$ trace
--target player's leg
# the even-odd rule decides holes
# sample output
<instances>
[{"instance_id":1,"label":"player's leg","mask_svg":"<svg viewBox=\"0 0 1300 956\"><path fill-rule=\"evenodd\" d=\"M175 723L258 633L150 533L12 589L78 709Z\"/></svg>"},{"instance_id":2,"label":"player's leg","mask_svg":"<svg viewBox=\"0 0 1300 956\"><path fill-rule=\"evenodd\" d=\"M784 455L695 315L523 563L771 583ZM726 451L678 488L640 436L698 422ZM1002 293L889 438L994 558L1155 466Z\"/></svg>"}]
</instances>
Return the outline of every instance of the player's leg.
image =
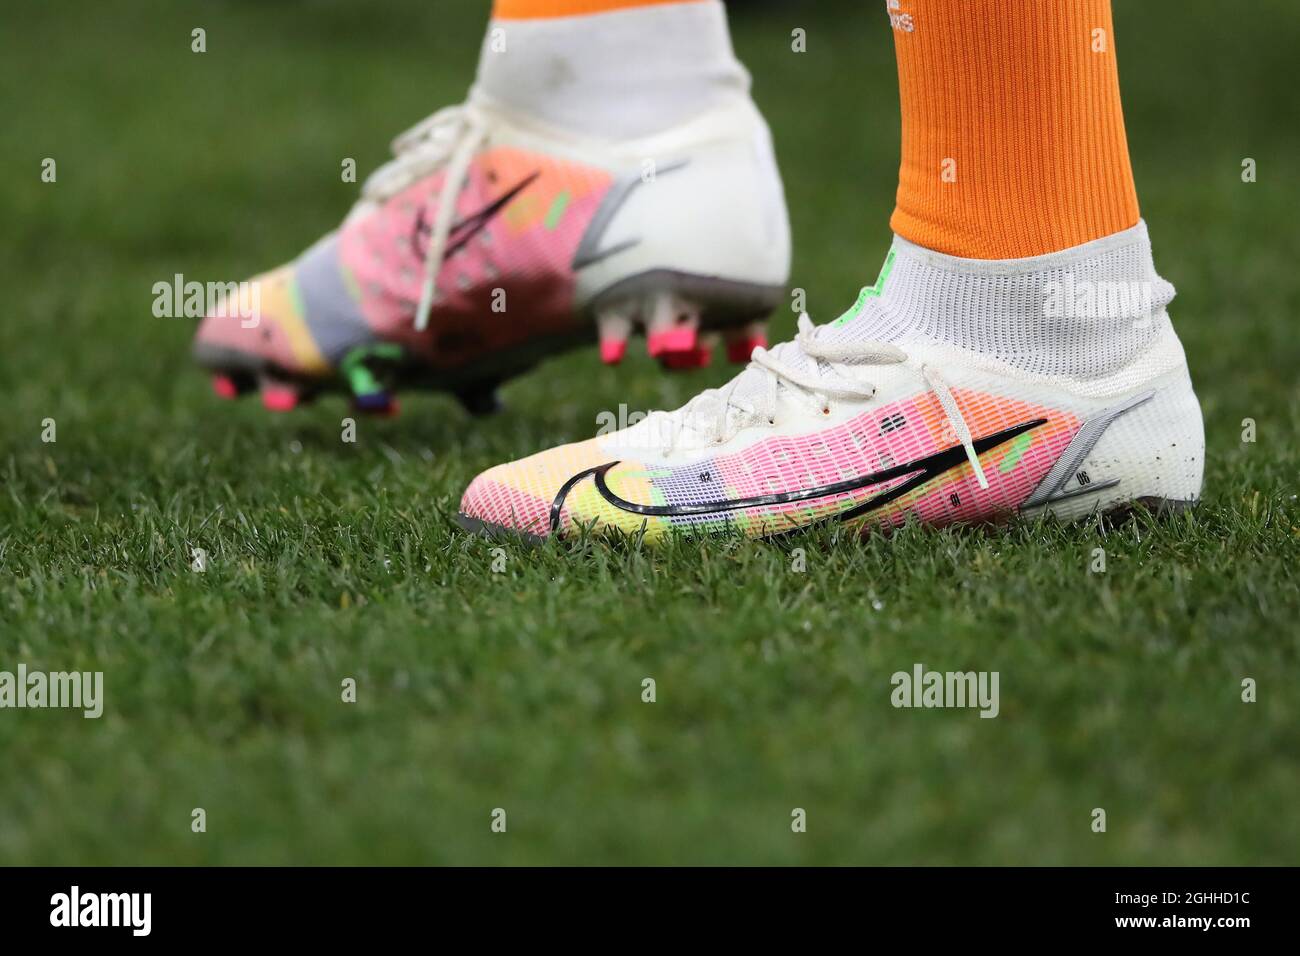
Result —
<instances>
[{"instance_id":1,"label":"player's leg","mask_svg":"<svg viewBox=\"0 0 1300 956\"><path fill-rule=\"evenodd\" d=\"M1108 0L1030 3L1010 12L1004 3L891 0L888 6L899 59L904 147L893 241L877 279L840 318L821 328L801 319L798 341L754 353L752 365L723 389L704 393L675 414L656 413L628 430L495 468L476 479L461 502L464 523L545 535L595 523L655 534L693 525L771 535L820 521L896 524L912 516L932 524L1047 511L1070 517L1142 504L1185 505L1200 493L1204 446L1200 411L1166 307L1175 290L1155 272L1146 226L1139 218L1119 102L1115 46Z\"/></svg>"},{"instance_id":2,"label":"player's leg","mask_svg":"<svg viewBox=\"0 0 1300 956\"><path fill-rule=\"evenodd\" d=\"M1138 226L1139 214L1121 104L1110 0L1071 0L1065 3L1033 2L1013 13L990 4L898 0L889 4L898 64L902 129L897 205L891 220L892 231L917 245L953 256L992 260L1018 259L1053 253Z\"/></svg>"},{"instance_id":3,"label":"player's leg","mask_svg":"<svg viewBox=\"0 0 1300 956\"><path fill-rule=\"evenodd\" d=\"M600 337L604 360L618 362L631 332L645 331L650 352L670 368L702 364L714 331L727 337L742 362L761 334L761 322L782 298L789 267L788 221L767 127L749 96L749 77L732 52L724 7L715 0L497 0L483 45L477 75L466 104L439 112L394 141L395 159L372 176L344 224L293 262L257 280L257 309L233 301L204 320L195 343L196 358L216 373L216 390L227 397L259 388L268 407L283 410L322 389L345 387L364 411L391 412L393 386L411 384L453 391L474 411L491 409L495 385L550 353Z\"/></svg>"}]
</instances>

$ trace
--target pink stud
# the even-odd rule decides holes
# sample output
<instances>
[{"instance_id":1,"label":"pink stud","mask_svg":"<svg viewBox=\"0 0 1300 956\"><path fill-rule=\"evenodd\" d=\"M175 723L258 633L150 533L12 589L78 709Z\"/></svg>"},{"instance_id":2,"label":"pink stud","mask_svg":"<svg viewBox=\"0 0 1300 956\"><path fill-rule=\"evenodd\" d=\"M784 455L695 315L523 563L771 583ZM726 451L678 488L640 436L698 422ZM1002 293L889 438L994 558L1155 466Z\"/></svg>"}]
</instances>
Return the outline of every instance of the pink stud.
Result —
<instances>
[{"instance_id":1,"label":"pink stud","mask_svg":"<svg viewBox=\"0 0 1300 956\"><path fill-rule=\"evenodd\" d=\"M212 382L212 386L215 394L220 398L224 400L232 400L237 398L239 394L238 386L230 376L221 374L213 375Z\"/></svg>"},{"instance_id":2,"label":"pink stud","mask_svg":"<svg viewBox=\"0 0 1300 956\"><path fill-rule=\"evenodd\" d=\"M745 364L749 362L754 348L767 347L767 340L765 332L760 329L756 331L746 331L734 336L729 336L727 342L727 353L728 361L737 364Z\"/></svg>"},{"instance_id":3,"label":"pink stud","mask_svg":"<svg viewBox=\"0 0 1300 956\"><path fill-rule=\"evenodd\" d=\"M299 405L299 394L291 388L282 386L264 385L261 391L262 404L268 410L274 412L290 412Z\"/></svg>"},{"instance_id":4,"label":"pink stud","mask_svg":"<svg viewBox=\"0 0 1300 956\"><path fill-rule=\"evenodd\" d=\"M600 341L600 358L603 363L609 365L617 365L622 361L626 353L627 343L626 339L607 338Z\"/></svg>"},{"instance_id":5,"label":"pink stud","mask_svg":"<svg viewBox=\"0 0 1300 956\"><path fill-rule=\"evenodd\" d=\"M650 356L658 358L668 353L689 353L697 350L697 331L692 325L681 325L660 331L650 333L647 338L647 350Z\"/></svg>"}]
</instances>

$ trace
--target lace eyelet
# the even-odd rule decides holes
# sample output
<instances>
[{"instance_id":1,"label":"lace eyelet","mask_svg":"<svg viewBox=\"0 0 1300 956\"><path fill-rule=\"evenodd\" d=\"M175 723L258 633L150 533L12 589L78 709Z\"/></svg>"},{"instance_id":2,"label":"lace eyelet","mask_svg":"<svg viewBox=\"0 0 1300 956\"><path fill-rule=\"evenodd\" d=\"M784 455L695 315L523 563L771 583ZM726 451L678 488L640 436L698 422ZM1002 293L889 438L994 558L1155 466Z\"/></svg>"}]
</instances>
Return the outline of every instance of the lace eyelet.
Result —
<instances>
[{"instance_id":1,"label":"lace eyelet","mask_svg":"<svg viewBox=\"0 0 1300 956\"><path fill-rule=\"evenodd\" d=\"M831 410L829 406L824 406L821 411L822 415L825 417L829 417L831 414Z\"/></svg>"}]
</instances>

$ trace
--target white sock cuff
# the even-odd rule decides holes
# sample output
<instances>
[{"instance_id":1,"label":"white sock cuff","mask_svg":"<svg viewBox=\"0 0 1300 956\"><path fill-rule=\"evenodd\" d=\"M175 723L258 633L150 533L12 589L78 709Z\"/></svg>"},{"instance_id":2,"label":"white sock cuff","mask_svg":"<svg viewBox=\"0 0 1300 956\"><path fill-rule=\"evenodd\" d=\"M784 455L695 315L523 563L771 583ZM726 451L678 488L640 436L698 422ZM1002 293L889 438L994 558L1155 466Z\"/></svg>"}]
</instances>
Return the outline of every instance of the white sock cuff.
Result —
<instances>
[{"instance_id":1,"label":"white sock cuff","mask_svg":"<svg viewBox=\"0 0 1300 956\"><path fill-rule=\"evenodd\" d=\"M477 76L470 97L524 112L540 122L586 134L611 138L647 136L749 95L750 77L733 52L724 5L718 0L704 2L656 5L574 17L491 21L482 49Z\"/></svg>"},{"instance_id":2,"label":"white sock cuff","mask_svg":"<svg viewBox=\"0 0 1300 956\"><path fill-rule=\"evenodd\" d=\"M1166 308L1176 292L1155 270L1146 224L1141 221L1132 228L1088 243L1043 256L1010 260L965 259L934 252L895 235L888 275L878 296L865 297L856 317L836 330L836 336L876 338L901 344L919 339L949 344L996 359L1029 374L1084 379L1101 378L1118 371L1150 347L1170 327Z\"/></svg>"},{"instance_id":3,"label":"white sock cuff","mask_svg":"<svg viewBox=\"0 0 1300 956\"><path fill-rule=\"evenodd\" d=\"M1110 254L1119 253L1120 260L1132 264L1144 259L1151 273L1155 272L1147 226L1144 220L1140 220L1131 228L1076 246L1039 256L1014 259L973 259L953 256L928 249L898 235L894 235L893 246L899 253L918 259L938 270L977 275L1020 275L1074 268L1077 264Z\"/></svg>"}]
</instances>

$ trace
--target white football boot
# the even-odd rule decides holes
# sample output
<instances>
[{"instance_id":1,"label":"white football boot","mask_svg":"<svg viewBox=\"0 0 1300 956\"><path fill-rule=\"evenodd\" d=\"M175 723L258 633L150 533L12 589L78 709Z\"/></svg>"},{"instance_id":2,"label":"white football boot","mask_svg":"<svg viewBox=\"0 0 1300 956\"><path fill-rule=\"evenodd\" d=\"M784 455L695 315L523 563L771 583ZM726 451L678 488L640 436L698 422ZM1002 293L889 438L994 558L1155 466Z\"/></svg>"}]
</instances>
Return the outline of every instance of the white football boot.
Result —
<instances>
[{"instance_id":1,"label":"white football boot","mask_svg":"<svg viewBox=\"0 0 1300 956\"><path fill-rule=\"evenodd\" d=\"M788 216L768 128L749 95L748 76L732 55L722 6L702 3L559 21L510 23L510 53L496 58L489 41L469 103L440 111L394 140L394 159L371 176L344 224L293 261L251 282L258 294L220 303L204 318L193 347L198 362L214 372L217 394L229 398L258 388L268 409L286 410L323 389L348 390L361 410L392 413L394 387L405 385L452 391L473 411L491 410L496 384L560 350L598 339L605 362L620 362L631 334L644 334L650 354L672 369L707 364L715 338L724 338L731 359L743 363L763 340L763 322L783 299L791 260ZM546 86L548 63L565 53L570 80L562 94ZM637 96L622 100L613 84L630 84ZM631 66L615 58L636 52Z\"/></svg>"},{"instance_id":2,"label":"white football boot","mask_svg":"<svg viewBox=\"0 0 1300 956\"><path fill-rule=\"evenodd\" d=\"M653 414L629 428L493 468L472 481L460 505L461 524L475 530L506 530L534 537L572 534L583 529L618 529L655 539L676 531L698 529L770 536L827 522L850 522L859 527L894 526L910 519L934 525L1049 513L1068 519L1140 506L1181 509L1200 495L1204 455L1202 418L1183 353L1166 311L1174 289L1155 273L1145 223L1121 233L1054 254L1020 260L970 260L940 255L896 237L878 279L841 318L817 328L804 316L796 342L754 352L750 366L723 389L706 391L677 412Z\"/></svg>"}]
</instances>

